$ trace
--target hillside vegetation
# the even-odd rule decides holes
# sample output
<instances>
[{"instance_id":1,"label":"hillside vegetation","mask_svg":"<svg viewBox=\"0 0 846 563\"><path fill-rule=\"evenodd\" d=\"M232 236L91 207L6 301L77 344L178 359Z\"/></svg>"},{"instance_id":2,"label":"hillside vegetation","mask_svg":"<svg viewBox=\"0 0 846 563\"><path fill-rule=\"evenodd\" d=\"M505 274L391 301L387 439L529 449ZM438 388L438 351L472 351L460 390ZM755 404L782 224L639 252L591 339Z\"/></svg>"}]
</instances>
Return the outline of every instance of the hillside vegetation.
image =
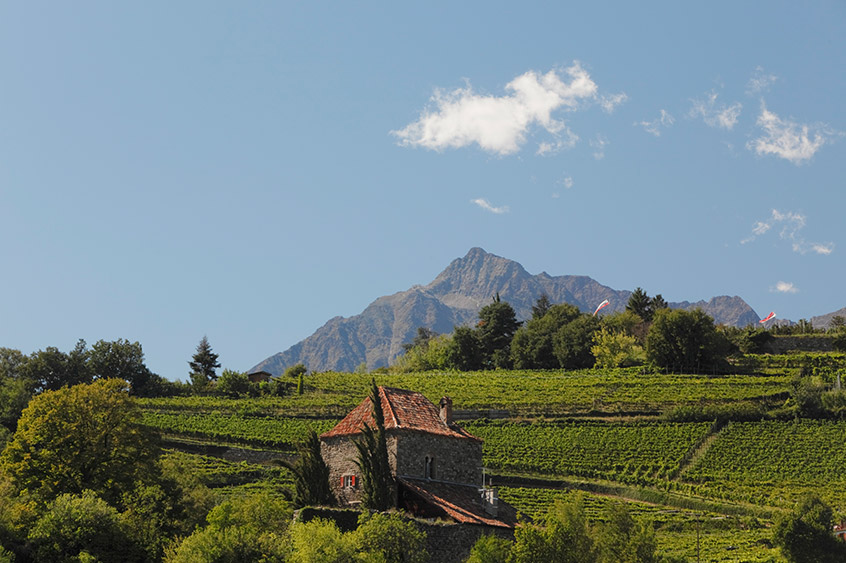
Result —
<instances>
[{"instance_id":1,"label":"hillside vegetation","mask_svg":"<svg viewBox=\"0 0 846 563\"><path fill-rule=\"evenodd\" d=\"M302 394L238 399L208 396L140 399L146 423L172 439L273 449L289 454L306 428L324 432L367 395L371 377L380 385L419 390L435 403L445 394L453 398L457 415L467 430L484 439L484 464L503 498L531 517L541 514L555 501L580 490L588 495L588 507L623 498L636 513L654 522L662 551L694 561L697 529L700 535L700 555L711 561L782 561L773 541L771 526L808 492L814 492L837 511L846 509L846 475L840 471L846 464L846 424L837 408L825 410L822 397L838 393L829 389L844 364L842 355L796 353L788 355L745 355L737 361L745 370L754 365L757 373L722 375L668 374L637 368L565 371L502 370L475 372L382 373L378 374L326 372L305 375ZM815 419L804 417L802 409L817 399L822 407Z\"/></svg>"}]
</instances>

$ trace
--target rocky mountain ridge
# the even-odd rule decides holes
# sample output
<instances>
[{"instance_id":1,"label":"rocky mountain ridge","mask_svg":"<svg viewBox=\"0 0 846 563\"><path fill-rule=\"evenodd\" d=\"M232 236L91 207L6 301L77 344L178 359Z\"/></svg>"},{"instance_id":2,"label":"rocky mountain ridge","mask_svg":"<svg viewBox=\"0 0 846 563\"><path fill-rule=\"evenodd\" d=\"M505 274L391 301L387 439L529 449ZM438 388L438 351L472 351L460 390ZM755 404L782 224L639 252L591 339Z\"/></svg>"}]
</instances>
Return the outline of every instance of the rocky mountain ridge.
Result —
<instances>
[{"instance_id":1,"label":"rocky mountain ridge","mask_svg":"<svg viewBox=\"0 0 846 563\"><path fill-rule=\"evenodd\" d=\"M439 333L451 333L456 325L466 325L475 322L479 310L497 294L512 305L519 320L530 318L532 306L540 295L547 294L553 303L568 303L578 306L582 311L591 312L606 298L611 302L602 312L607 313L624 310L632 291L611 289L587 276L551 276L545 272L535 275L529 274L519 263L487 252L480 248L473 248L463 257L454 260L430 283L376 299L362 313L348 318L334 317L310 336L286 350L270 357L254 366L251 371L265 370L277 376L292 364L303 363L312 371L351 371L364 362L371 369L390 364L402 351L402 345L414 338L418 327L427 327ZM741 297L719 296L706 301L669 303L672 308L692 309L700 307L718 323L744 327L761 319Z\"/></svg>"}]
</instances>

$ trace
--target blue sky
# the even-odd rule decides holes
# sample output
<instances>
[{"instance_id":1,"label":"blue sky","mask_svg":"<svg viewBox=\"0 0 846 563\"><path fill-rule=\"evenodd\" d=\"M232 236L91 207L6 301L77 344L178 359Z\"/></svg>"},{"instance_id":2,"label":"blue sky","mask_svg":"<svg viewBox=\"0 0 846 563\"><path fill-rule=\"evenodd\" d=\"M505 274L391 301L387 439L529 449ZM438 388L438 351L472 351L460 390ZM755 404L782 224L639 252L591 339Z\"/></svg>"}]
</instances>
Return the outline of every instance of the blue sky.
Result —
<instances>
[{"instance_id":1,"label":"blue sky","mask_svg":"<svg viewBox=\"0 0 846 563\"><path fill-rule=\"evenodd\" d=\"M430 281L451 261L475 246L522 263L530 273L587 275L615 289L643 288L672 302L739 294L759 313L799 320L846 307L844 164L846 160L846 6L843 2L567 3L221 3L0 2L0 344L28 353L53 345L67 352L79 338L140 341L151 369L170 379L187 379L187 361L205 334L225 367L243 370L298 342L335 315L354 316L375 298Z\"/></svg>"}]
</instances>

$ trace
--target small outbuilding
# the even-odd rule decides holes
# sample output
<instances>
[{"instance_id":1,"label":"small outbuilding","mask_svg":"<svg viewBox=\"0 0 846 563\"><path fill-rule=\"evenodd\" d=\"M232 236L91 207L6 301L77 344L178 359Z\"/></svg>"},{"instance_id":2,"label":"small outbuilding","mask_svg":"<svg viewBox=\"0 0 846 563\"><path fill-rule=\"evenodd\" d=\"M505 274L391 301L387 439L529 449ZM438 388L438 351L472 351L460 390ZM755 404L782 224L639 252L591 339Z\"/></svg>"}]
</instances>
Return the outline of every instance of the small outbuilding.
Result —
<instances>
[{"instance_id":1,"label":"small outbuilding","mask_svg":"<svg viewBox=\"0 0 846 563\"><path fill-rule=\"evenodd\" d=\"M252 372L246 375L251 383L257 383L270 381L272 374L268 372L264 371L255 371L257 372Z\"/></svg>"},{"instance_id":2,"label":"small outbuilding","mask_svg":"<svg viewBox=\"0 0 846 563\"><path fill-rule=\"evenodd\" d=\"M495 491L483 484L482 455L482 440L466 431L454 422L452 415L453 406L450 397L442 397L439 408L419 392L380 386L378 392L384 417L389 462L396 484L393 497L396 506L418 517L443 519L465 524L471 524L509 530L517 524L516 509L498 499ZM330 471L330 485L340 504L355 506L362 500L359 470L355 462L358 454L354 441L360 436L365 424L375 428L370 397L364 400L331 430L321 435L321 453Z\"/></svg>"}]
</instances>

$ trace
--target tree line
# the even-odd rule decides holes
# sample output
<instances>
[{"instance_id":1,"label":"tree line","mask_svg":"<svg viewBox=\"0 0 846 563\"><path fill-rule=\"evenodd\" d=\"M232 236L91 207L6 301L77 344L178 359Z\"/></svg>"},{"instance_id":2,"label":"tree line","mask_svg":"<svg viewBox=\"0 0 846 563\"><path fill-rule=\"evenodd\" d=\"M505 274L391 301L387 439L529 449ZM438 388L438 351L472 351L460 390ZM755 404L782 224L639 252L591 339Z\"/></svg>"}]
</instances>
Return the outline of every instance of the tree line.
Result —
<instances>
[{"instance_id":1,"label":"tree line","mask_svg":"<svg viewBox=\"0 0 846 563\"><path fill-rule=\"evenodd\" d=\"M594 367L606 368L648 365L659 369L692 373L722 370L727 356L740 350L740 341L755 330L733 331L714 325L714 320L700 309L690 310L670 309L660 293L652 297L638 287L631 295L624 311L599 317L581 312L576 306L564 303L552 304L548 296L542 295L532 308L532 317L522 323L517 320L513 307L496 295L492 302L481 309L475 327L456 326L451 335L439 335L426 328L419 328L415 339L405 346L405 352L391 368L397 371L517 369L582 369Z\"/></svg>"}]
</instances>

